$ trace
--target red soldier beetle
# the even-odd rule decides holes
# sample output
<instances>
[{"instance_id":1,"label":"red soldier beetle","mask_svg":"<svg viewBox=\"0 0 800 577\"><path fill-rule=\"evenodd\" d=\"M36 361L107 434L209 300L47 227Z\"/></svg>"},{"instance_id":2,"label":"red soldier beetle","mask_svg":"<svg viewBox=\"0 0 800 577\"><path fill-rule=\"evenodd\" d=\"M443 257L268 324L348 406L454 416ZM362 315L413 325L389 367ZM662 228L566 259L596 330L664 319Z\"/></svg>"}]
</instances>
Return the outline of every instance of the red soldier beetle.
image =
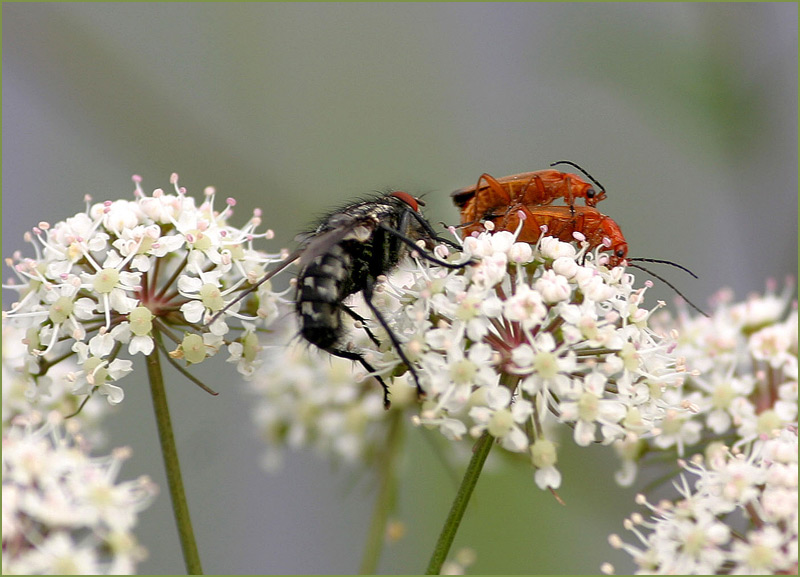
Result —
<instances>
[{"instance_id":1,"label":"red soldier beetle","mask_svg":"<svg viewBox=\"0 0 800 577\"><path fill-rule=\"evenodd\" d=\"M583 198L589 207L593 207L600 201L606 198L605 189L583 169L571 161L560 161L550 165L569 164L584 172L592 182L588 182L578 175L551 169L528 172L497 178L485 173L480 176L476 185L454 191L451 195L455 204L460 208L463 222L479 221L485 214L497 214L503 210L520 205L531 206L546 206L562 196L573 211L576 198Z\"/></svg>"}]
</instances>

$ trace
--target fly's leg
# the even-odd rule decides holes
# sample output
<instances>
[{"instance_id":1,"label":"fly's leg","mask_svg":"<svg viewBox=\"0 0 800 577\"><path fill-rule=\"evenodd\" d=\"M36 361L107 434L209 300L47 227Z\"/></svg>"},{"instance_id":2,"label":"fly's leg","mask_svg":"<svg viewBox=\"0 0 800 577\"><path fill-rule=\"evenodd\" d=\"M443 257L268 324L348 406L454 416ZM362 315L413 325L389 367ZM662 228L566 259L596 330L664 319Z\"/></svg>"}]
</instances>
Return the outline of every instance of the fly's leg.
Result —
<instances>
[{"instance_id":1,"label":"fly's leg","mask_svg":"<svg viewBox=\"0 0 800 577\"><path fill-rule=\"evenodd\" d=\"M381 344L379 340L375 336L372 332L367 325L367 319L363 317L351 308L343 304L339 306L343 311L356 321L361 323L363 329L374 344L379 347Z\"/></svg>"},{"instance_id":2,"label":"fly's leg","mask_svg":"<svg viewBox=\"0 0 800 577\"><path fill-rule=\"evenodd\" d=\"M376 369L364 358L364 355L357 351L353 351L331 347L323 349L327 352L332 355L342 358L358 362L379 382L382 387L384 392L383 397L384 408L388 410L391 405L389 397L389 388L385 381L376 373Z\"/></svg>"},{"instance_id":3,"label":"fly's leg","mask_svg":"<svg viewBox=\"0 0 800 577\"><path fill-rule=\"evenodd\" d=\"M368 280L366 286L363 291L364 298L366 303L387 334L399 356L406 366L414 379L418 396L425 397L425 392L421 386L419 376L415 368L406 355L400 342L396 335L379 309L374 304L372 298L374 285L372 280Z\"/></svg>"},{"instance_id":4,"label":"fly's leg","mask_svg":"<svg viewBox=\"0 0 800 577\"><path fill-rule=\"evenodd\" d=\"M424 250L412 239L382 222L377 225L382 229L407 245L424 259L443 267L453 269L461 269L472 263L470 261L459 263L450 263L433 256ZM416 218L422 223L423 221L414 211L408 211L405 215L411 215ZM404 224L401 220L401 225ZM404 215L404 219L407 217Z\"/></svg>"}]
</instances>

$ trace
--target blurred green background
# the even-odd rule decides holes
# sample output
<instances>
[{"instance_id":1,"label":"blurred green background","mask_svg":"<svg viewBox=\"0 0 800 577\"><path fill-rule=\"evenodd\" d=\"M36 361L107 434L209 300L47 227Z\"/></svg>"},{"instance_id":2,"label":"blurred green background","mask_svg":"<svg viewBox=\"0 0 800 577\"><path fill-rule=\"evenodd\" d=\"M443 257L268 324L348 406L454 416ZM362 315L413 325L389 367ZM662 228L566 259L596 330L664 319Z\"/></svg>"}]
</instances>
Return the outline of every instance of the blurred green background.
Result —
<instances>
[{"instance_id":1,"label":"blurred green background","mask_svg":"<svg viewBox=\"0 0 800 577\"><path fill-rule=\"evenodd\" d=\"M425 194L430 221L457 222L448 192L474 183L483 171L498 176L544 168L552 161L568 159L584 166L609 192L600 209L621 224L633 256L673 259L699 273L699 281L672 270L657 269L702 307L716 290L727 285L740 297L797 272L797 7L795 3L724 4L102 4L3 4L3 254L24 248L21 235L42 220L54 222L82 210L84 193L100 200L132 197L131 174L142 174L144 189L167 188L172 171L194 195L213 184L222 196L235 196L241 224L258 205L277 238L268 248L286 246L317 214L365 193L390 188ZM374 495L374 480L304 454L293 456L279 476L267 476L257 467L261 448L247 419L251 402L243 385L229 384L213 399L176 375L169 391L196 532L207 573L349 573L357 571ZM529 467L497 467L483 477L456 544L477 549L476 573L596 573L603 560L613 560L621 571L632 570L605 542L633 508L632 493L614 487L615 460L600 447L563 455L565 508L535 487ZM141 573L180 573L183 569L163 476L146 382L135 373L123 382L127 397L110 424L112 445L131 444L135 455L123 471L130 477L148 473L164 488L156 504L143 515L138 533L151 554ZM379 569L392 574L422 572L455 489L434 454L416 431L409 433L398 513L409 529L405 540L389 548ZM674 301L674 293L657 283L649 298ZM230 382L229 366L218 365L219 378Z\"/></svg>"}]
</instances>

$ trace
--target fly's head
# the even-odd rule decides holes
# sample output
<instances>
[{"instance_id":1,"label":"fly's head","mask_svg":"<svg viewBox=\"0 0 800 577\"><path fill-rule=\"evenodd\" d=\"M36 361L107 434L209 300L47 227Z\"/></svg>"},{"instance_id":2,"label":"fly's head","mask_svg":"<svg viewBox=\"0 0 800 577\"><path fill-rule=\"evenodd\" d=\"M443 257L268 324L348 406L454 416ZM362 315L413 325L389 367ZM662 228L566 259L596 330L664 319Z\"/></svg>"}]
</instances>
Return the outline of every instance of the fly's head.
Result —
<instances>
[{"instance_id":1,"label":"fly's head","mask_svg":"<svg viewBox=\"0 0 800 577\"><path fill-rule=\"evenodd\" d=\"M435 246L431 228L422 214L420 207L425 205L424 200L402 191L396 191L386 195L385 199L393 205L394 213L392 220L395 230L402 235L414 241L424 241L424 247L430 250Z\"/></svg>"}]
</instances>

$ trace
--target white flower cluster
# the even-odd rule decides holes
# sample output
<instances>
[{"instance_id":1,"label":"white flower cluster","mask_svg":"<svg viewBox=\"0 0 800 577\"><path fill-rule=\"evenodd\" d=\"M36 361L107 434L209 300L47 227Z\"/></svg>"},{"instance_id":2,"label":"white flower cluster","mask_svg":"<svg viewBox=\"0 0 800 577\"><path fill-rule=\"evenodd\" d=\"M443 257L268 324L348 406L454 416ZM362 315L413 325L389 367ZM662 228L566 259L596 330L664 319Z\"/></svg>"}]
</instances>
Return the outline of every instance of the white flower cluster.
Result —
<instances>
[{"instance_id":1,"label":"white flower cluster","mask_svg":"<svg viewBox=\"0 0 800 577\"><path fill-rule=\"evenodd\" d=\"M774 283L770 281L766 295L753 295L744 302L734 302L731 291L723 290L713 297L713 311L709 317L681 314L677 319L666 313L657 314L650 325L664 334L678 333L676 352L689 371L683 385L668 391L670 402L690 410L668 414L659 434L648 447L642 441L617 443L616 447L624 463L617 481L629 485L635 478L638 460L652 450L674 450L677 457L684 457L687 447L725 435L733 435L738 446L797 422L798 378L798 317L796 301L791 305L794 285L787 282L785 290L776 295Z\"/></svg>"},{"instance_id":2,"label":"white flower cluster","mask_svg":"<svg viewBox=\"0 0 800 577\"><path fill-rule=\"evenodd\" d=\"M75 433L66 432L57 413L51 413L43 423L38 413L32 413L25 418L17 417L14 423L3 430L2 473L2 569L4 574L131 574L146 554L132 532L139 512L149 506L157 492L155 485L146 477L131 481L117 482L122 463L129 455L129 449L117 449L106 457L91 457L85 442ZM76 421L70 421L70 428L75 429Z\"/></svg>"},{"instance_id":3,"label":"white flower cluster","mask_svg":"<svg viewBox=\"0 0 800 577\"><path fill-rule=\"evenodd\" d=\"M67 374L77 369L77 365L67 360L51 368L48 374L34 378L36 369L35 360L28 353L26 347L23 343L24 333L22 329L3 324L2 331L2 429L6 430L17 415L28 415L33 409L44 414L55 411L62 415L71 415L77 413L73 418L80 421L82 434L96 447L103 443L104 435L100 423L113 409L106 403L89 404L81 410L80 398L72 394L72 385L66 379Z\"/></svg>"},{"instance_id":4,"label":"white flower cluster","mask_svg":"<svg viewBox=\"0 0 800 577\"><path fill-rule=\"evenodd\" d=\"M553 427L560 423L571 427L578 445L646 437L659 427L670 412L683 410L665 401L668 390L679 386L685 376L673 353L674 340L659 336L646 326L652 311L641 308L645 288L634 289L633 278L620 267L610 271L571 244L545 237L536 245L515 242L514 234L503 231L465 239L462 258L470 257L474 264L453 270L418 262L404 267L378 287L374 300L404 344L403 350L416 369L426 395L413 422L438 430L451 441L488 432L507 450L528 455L537 470L535 476L540 488L560 486ZM279 370L270 362L270 372L256 380L264 400L257 419L269 442L325 446L342 456L362 456L368 443L379 442L386 433L364 435L363 426L381 421L380 390L375 383L353 384L351 372L337 360L323 361L293 353L291 362ZM371 364L387 379L403 371L402 361L378 325L370 327L383 344L379 349L363 338L359 344ZM405 408L414 402L413 377L406 371L404 383L397 378L390 391L393 408ZM352 334L357 340L364 331L354 327ZM350 433L360 429L361 441ZM343 375L332 375L334 365Z\"/></svg>"},{"instance_id":5,"label":"white flower cluster","mask_svg":"<svg viewBox=\"0 0 800 577\"><path fill-rule=\"evenodd\" d=\"M3 311L3 320L24 328L31 377L40 377L63 358L74 356L79 367L69 374L74 394L85 395L98 392L114 405L123 399L123 390L115 383L133 370L131 360L118 358L124 345L130 355L151 353L156 345L170 351L170 357L195 365L227 346L231 359L245 376L254 372L258 343L251 323L235 341L226 339L230 317L244 318L235 305L208 328L201 326L232 301L235 294L260 278L266 264L279 258L254 251L251 240L273 233L255 234L261 219L258 210L241 230L226 224L236 202L230 198L221 213L214 209L215 189L205 189L206 199L199 206L178 184L177 174L172 176L174 195L157 188L149 197L143 191L136 176L135 201L119 200L92 204L88 196L86 211L53 225L43 222L25 236L35 249L36 258L24 258L18 253L6 260L20 282L5 284L3 288L17 290L19 299L9 311ZM250 320L270 323L277 315L277 298L266 285L259 288L260 306ZM174 344L169 348L161 341L164 337Z\"/></svg>"},{"instance_id":6,"label":"white flower cluster","mask_svg":"<svg viewBox=\"0 0 800 577\"><path fill-rule=\"evenodd\" d=\"M748 574L792 573L797 571L797 450L798 310L791 282L780 295L771 281L765 295L754 295L743 302L734 302L731 292L725 289L714 297L714 310L710 317L692 317L684 314L675 319L668 315L655 319L653 325L664 331L676 331L680 334L676 351L692 371L681 387L670 391L674 402L690 409L685 415L670 415L650 446L642 442L617 445L625 464L621 480L632 481L639 460L650 453L671 451L676 458L691 450L694 456L677 460L689 474L698 477L692 490L683 476L677 488L683 500L649 505L642 496L638 501L652 509L653 519L646 521L637 513L625 523L641 542L639 547L623 543L617 535L610 538L613 545L630 553L642 573L705 574L709 573Z\"/></svg>"},{"instance_id":7,"label":"white flower cluster","mask_svg":"<svg viewBox=\"0 0 800 577\"><path fill-rule=\"evenodd\" d=\"M287 349L280 347L265 360L264 367L248 384L259 400L253 412L254 424L268 447L262 463L268 471L277 470L282 463L283 450L310 448L320 455L347 463L368 462L386 446L388 429L388 413L384 410L382 388L372 379L363 382L356 373L352 362L319 351L302 342L296 342ZM398 384L392 384L392 392L403 390L410 401L414 390ZM394 395L392 415L404 405L398 395Z\"/></svg>"},{"instance_id":8,"label":"white flower cluster","mask_svg":"<svg viewBox=\"0 0 800 577\"><path fill-rule=\"evenodd\" d=\"M686 399L696 406L697 413L703 415L705 427L718 436L734 429L738 438L745 442L797 422L798 348L798 316L796 295L792 304L794 284L788 282L782 294L776 294L774 284L770 282L765 295L752 295L744 302L734 302L731 291L723 290L714 297L715 308L711 318L680 318L676 326L680 334L678 353L685 357L688 366L700 375L690 377L685 383Z\"/></svg>"},{"instance_id":9,"label":"white flower cluster","mask_svg":"<svg viewBox=\"0 0 800 577\"><path fill-rule=\"evenodd\" d=\"M630 554L637 566L637 574L728 574L739 575L796 574L798 561L798 449L797 426L773 432L771 436L753 443L746 453L731 452L721 443L715 443L707 449L705 458L697 456L684 465L686 472L677 488L682 498L674 502L665 500L653 505L640 495L636 501L652 510L652 516L649 520L635 513L624 524L638 539L639 545L624 543L617 534L610 537L610 544ZM687 476L696 477L691 488ZM604 570L609 573L614 567L606 566Z\"/></svg>"},{"instance_id":10,"label":"white flower cluster","mask_svg":"<svg viewBox=\"0 0 800 577\"><path fill-rule=\"evenodd\" d=\"M422 270L411 283L402 288L392 284L390 289L406 306L397 317L409 341L416 343L414 358L420 367L427 396L417 422L426 427L437 427L447 438L458 439L468 433L474 438L487 430L507 451L527 453L536 469L535 478L540 488L557 488L561 481L552 429L558 422L572 427L574 441L581 446L649 436L676 407L665 401L669 389L679 386L685 377L672 352L674 342L651 331L647 323L652 311L641 307L645 288L634 289L632 276L619 267L611 270L595 264L597 257L551 237L544 237L535 245L516 242L513 233L503 231L465 238L463 251L478 262L460 271Z\"/></svg>"}]
</instances>

